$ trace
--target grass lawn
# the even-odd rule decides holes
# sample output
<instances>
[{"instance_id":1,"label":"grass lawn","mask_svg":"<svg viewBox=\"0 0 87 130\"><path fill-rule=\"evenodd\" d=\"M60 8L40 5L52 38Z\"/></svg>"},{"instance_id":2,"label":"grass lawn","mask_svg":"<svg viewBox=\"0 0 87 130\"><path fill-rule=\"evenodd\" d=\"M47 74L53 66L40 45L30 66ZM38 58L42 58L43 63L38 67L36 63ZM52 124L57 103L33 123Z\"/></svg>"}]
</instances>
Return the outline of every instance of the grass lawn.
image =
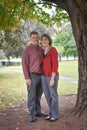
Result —
<instances>
[{"instance_id":1,"label":"grass lawn","mask_svg":"<svg viewBox=\"0 0 87 130\"><path fill-rule=\"evenodd\" d=\"M73 95L77 94L77 89L78 85L76 84L63 81L60 81L59 79L58 87L58 91L59 95Z\"/></svg>"},{"instance_id":2,"label":"grass lawn","mask_svg":"<svg viewBox=\"0 0 87 130\"><path fill-rule=\"evenodd\" d=\"M0 72L6 73L4 72L7 71L5 72L9 71L12 71L17 70L22 71L22 66L10 66L6 67L0 67Z\"/></svg>"},{"instance_id":3,"label":"grass lawn","mask_svg":"<svg viewBox=\"0 0 87 130\"><path fill-rule=\"evenodd\" d=\"M21 103L25 101L26 101L27 97L27 90L23 74L23 73L19 71L23 70L21 68L21 66L14 66L10 67L1 67L0 70L0 109L3 109L11 107L15 107L15 103L16 105ZM78 77L75 75L77 75L76 68L77 64L76 61L70 62L72 61L65 62L65 61L60 63L60 69L59 71L61 75L66 75L74 77ZM59 80L58 87L58 91L59 95L69 95L76 94L77 92L77 84L74 84L67 82ZM19 72L15 71L18 70Z\"/></svg>"},{"instance_id":4,"label":"grass lawn","mask_svg":"<svg viewBox=\"0 0 87 130\"><path fill-rule=\"evenodd\" d=\"M3 72L5 73L0 72L0 109L6 108L9 107L14 107L14 104L18 104L20 101L20 103L26 100L26 91L27 89L25 83L24 78L22 73L12 72Z\"/></svg>"},{"instance_id":5,"label":"grass lawn","mask_svg":"<svg viewBox=\"0 0 87 130\"><path fill-rule=\"evenodd\" d=\"M76 61L61 61L63 62L59 62L59 74L62 75L69 76L73 77L78 78L78 62Z\"/></svg>"}]
</instances>

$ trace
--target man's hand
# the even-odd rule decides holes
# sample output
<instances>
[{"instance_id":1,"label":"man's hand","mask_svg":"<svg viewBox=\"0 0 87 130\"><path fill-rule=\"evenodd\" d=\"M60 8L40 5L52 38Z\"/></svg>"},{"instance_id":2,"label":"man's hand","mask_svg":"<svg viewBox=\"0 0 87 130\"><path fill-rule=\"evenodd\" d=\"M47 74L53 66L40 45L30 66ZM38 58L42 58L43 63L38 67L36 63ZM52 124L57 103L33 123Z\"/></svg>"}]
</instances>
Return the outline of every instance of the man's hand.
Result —
<instances>
[{"instance_id":1,"label":"man's hand","mask_svg":"<svg viewBox=\"0 0 87 130\"><path fill-rule=\"evenodd\" d=\"M30 86L32 82L31 83L31 79L26 79L26 85L29 86Z\"/></svg>"}]
</instances>

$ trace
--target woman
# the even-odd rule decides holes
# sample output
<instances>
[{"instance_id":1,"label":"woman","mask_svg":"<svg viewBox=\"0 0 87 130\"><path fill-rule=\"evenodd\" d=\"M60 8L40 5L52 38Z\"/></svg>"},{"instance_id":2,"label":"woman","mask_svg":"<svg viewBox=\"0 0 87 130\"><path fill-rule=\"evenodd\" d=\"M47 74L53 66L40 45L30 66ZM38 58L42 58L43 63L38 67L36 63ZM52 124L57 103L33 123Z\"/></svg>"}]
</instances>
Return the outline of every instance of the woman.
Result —
<instances>
[{"instance_id":1,"label":"woman","mask_svg":"<svg viewBox=\"0 0 87 130\"><path fill-rule=\"evenodd\" d=\"M58 54L55 48L51 46L52 42L52 41L49 35L45 34L41 36L41 43L44 49L43 67L43 73L41 77L43 89L47 102L47 103L49 107L49 114L45 117L45 121L46 120L54 121L59 119L59 109L58 96L57 89L59 76L58 73Z\"/></svg>"}]
</instances>

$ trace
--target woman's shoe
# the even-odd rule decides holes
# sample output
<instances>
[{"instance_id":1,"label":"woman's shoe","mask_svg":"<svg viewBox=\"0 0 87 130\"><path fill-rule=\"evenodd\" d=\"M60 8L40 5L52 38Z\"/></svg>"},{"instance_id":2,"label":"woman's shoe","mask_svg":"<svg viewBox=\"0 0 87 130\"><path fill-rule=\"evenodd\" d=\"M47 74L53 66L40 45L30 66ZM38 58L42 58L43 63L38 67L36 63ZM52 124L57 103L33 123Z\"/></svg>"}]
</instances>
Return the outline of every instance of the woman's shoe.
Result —
<instances>
[{"instance_id":1,"label":"woman's shoe","mask_svg":"<svg viewBox=\"0 0 87 130\"><path fill-rule=\"evenodd\" d=\"M45 120L48 120L52 118L48 115L48 116L45 117Z\"/></svg>"},{"instance_id":2,"label":"woman's shoe","mask_svg":"<svg viewBox=\"0 0 87 130\"><path fill-rule=\"evenodd\" d=\"M50 120L50 122L54 122L54 121L58 120L58 119L51 117Z\"/></svg>"}]
</instances>

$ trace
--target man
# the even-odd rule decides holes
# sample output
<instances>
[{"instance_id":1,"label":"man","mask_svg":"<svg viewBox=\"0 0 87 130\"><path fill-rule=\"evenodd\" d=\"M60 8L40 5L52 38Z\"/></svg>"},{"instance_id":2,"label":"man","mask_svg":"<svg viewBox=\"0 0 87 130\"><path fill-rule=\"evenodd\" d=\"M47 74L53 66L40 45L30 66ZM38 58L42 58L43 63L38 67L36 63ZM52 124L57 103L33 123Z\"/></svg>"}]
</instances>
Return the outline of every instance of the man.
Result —
<instances>
[{"instance_id":1,"label":"man","mask_svg":"<svg viewBox=\"0 0 87 130\"><path fill-rule=\"evenodd\" d=\"M44 116L42 112L41 114L41 108L40 101L43 91L41 81L42 66L43 52L42 48L38 45L39 43L39 36L37 32L36 31L32 31L34 32L31 32L30 37L31 44L25 48L24 52L23 50L22 59L22 66L25 79L27 85L28 97L28 102L29 116L29 120L30 122L34 122L36 120L35 117L38 116Z\"/></svg>"}]
</instances>

